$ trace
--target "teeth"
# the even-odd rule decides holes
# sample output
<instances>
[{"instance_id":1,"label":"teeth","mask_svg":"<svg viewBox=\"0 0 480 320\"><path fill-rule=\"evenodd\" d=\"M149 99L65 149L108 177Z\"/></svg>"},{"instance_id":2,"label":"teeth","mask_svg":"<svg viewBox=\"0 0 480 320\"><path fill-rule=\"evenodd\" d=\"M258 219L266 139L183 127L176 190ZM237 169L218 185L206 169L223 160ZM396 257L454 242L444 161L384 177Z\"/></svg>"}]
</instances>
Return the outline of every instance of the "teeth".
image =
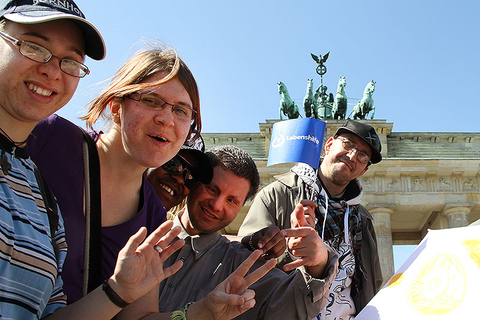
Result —
<instances>
[{"instance_id":1,"label":"teeth","mask_svg":"<svg viewBox=\"0 0 480 320\"><path fill-rule=\"evenodd\" d=\"M165 141L168 141L164 138L158 136L152 135L152 137L159 141L167 142Z\"/></svg>"},{"instance_id":2,"label":"teeth","mask_svg":"<svg viewBox=\"0 0 480 320\"><path fill-rule=\"evenodd\" d=\"M31 91L40 95L45 96L50 96L53 92L54 91L49 91L40 87L36 86L32 84L29 84L28 86Z\"/></svg>"},{"instance_id":3,"label":"teeth","mask_svg":"<svg viewBox=\"0 0 480 320\"><path fill-rule=\"evenodd\" d=\"M174 197L172 196L174 196L174 191L169 187L163 184L160 184L161 187L170 194L170 196Z\"/></svg>"},{"instance_id":4,"label":"teeth","mask_svg":"<svg viewBox=\"0 0 480 320\"><path fill-rule=\"evenodd\" d=\"M216 217L211 214L206 210L203 210L204 213L209 217L213 219L216 219Z\"/></svg>"}]
</instances>

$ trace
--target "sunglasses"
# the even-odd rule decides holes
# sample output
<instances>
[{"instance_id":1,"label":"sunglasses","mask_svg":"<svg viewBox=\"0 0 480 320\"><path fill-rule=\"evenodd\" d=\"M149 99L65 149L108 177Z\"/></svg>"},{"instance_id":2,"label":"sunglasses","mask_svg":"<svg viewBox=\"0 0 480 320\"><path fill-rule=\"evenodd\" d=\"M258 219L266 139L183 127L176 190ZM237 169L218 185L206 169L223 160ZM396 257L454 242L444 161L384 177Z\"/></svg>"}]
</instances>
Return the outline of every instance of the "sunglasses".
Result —
<instances>
[{"instance_id":1,"label":"sunglasses","mask_svg":"<svg viewBox=\"0 0 480 320\"><path fill-rule=\"evenodd\" d=\"M176 156L161 166L166 172L172 175L177 175L185 172L184 179L184 183L187 188L190 189L194 188L199 182L198 175L193 165L192 165L185 159L179 155Z\"/></svg>"}]
</instances>

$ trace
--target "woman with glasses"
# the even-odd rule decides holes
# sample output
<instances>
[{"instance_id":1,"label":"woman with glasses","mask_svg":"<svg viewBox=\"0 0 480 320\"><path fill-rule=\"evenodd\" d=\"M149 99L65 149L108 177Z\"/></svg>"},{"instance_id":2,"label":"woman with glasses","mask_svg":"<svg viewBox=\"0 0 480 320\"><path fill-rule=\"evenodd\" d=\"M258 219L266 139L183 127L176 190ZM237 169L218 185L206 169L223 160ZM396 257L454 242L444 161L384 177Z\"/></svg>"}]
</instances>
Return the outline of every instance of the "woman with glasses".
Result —
<instances>
[{"instance_id":1,"label":"woman with glasses","mask_svg":"<svg viewBox=\"0 0 480 320\"><path fill-rule=\"evenodd\" d=\"M166 211L152 187L143 176L148 167L157 167L173 159L184 143L195 141L200 136L201 124L198 89L194 77L184 62L171 50L152 48L136 54L119 69L107 87L92 103L87 113L83 118L91 129L102 115L111 122L110 130L106 133L92 130L85 134L84 130L58 115L54 115L39 123L28 142L29 152L54 193L64 217L68 252L62 275L69 305L103 282L103 287L110 300L119 307L128 309L119 313L117 317L126 319L139 318L158 311L158 288L130 305L127 297L117 294L107 281L113 273L117 256L129 238L144 225L150 233L166 220ZM258 249L236 271L205 298L171 314L156 314L163 319L188 314L196 319L231 319L254 306L254 291L246 289L271 269L275 264L268 264L246 276L247 272L261 253ZM160 243L164 246L156 245L156 251L168 255L180 245ZM188 172L171 161L166 168L175 173ZM98 197L100 208L89 199ZM100 250L98 258L90 253L96 249ZM181 266L176 264L169 272L173 272ZM96 236L95 229L100 229L100 237ZM190 187L196 182L190 179ZM92 221L98 218L98 226ZM97 177L99 184L92 183ZM100 270L98 279L95 270ZM98 165L91 165L97 159ZM93 141L93 148L88 146Z\"/></svg>"},{"instance_id":2,"label":"woman with glasses","mask_svg":"<svg viewBox=\"0 0 480 320\"><path fill-rule=\"evenodd\" d=\"M174 51L153 47L136 54L121 67L104 90L92 103L84 119L91 130L86 135L84 130L58 115L52 115L36 127L28 143L30 154L57 198L65 223L66 235L69 251L63 270L64 290L71 304L112 276L118 253L130 237L144 225L150 233L166 220L166 212L152 187L144 178L143 172L150 167L158 167L174 157L188 138L197 139L201 129L199 97L196 81L189 69ZM23 42L18 44L22 54L37 58L44 54L44 59L51 59L42 48ZM102 116L111 123L108 132L94 131L93 126ZM61 70L75 73L72 61L59 60ZM89 70L80 67L75 75L80 76ZM84 141L92 143L90 149Z\"/></svg>"}]
</instances>

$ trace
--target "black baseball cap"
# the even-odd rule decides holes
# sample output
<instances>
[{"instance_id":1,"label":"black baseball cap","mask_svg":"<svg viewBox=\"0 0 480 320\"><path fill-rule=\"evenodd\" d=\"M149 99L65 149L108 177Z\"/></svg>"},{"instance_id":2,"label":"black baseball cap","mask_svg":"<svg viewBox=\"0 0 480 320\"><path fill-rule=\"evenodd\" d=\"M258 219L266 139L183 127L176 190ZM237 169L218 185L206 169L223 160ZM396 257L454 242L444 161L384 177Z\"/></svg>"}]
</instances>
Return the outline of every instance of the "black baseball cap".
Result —
<instances>
[{"instance_id":1,"label":"black baseball cap","mask_svg":"<svg viewBox=\"0 0 480 320\"><path fill-rule=\"evenodd\" d=\"M339 136L342 133L350 133L354 134L366 142L369 146L372 152L371 161L372 164L378 163L382 160L381 149L381 144L380 139L374 128L367 124L349 119L340 127L339 127L335 134L335 137Z\"/></svg>"},{"instance_id":2,"label":"black baseball cap","mask_svg":"<svg viewBox=\"0 0 480 320\"><path fill-rule=\"evenodd\" d=\"M85 39L86 51L86 55L95 60L102 60L106 53L105 44L102 36L98 30L93 24L86 20L85 16L78 7L73 0L58 0L54 1L50 0L0 0L0 16L17 23L26 24L34 24L63 19L68 19L77 24L82 31Z\"/></svg>"},{"instance_id":3,"label":"black baseball cap","mask_svg":"<svg viewBox=\"0 0 480 320\"><path fill-rule=\"evenodd\" d=\"M198 180L205 184L210 183L213 177L213 170L212 165L209 159L205 153L205 145L202 137L200 135L197 139L182 146L178 154L182 156L187 153L188 153L195 157L198 163L197 167L196 165L197 172L192 172L193 175L199 174Z\"/></svg>"}]
</instances>

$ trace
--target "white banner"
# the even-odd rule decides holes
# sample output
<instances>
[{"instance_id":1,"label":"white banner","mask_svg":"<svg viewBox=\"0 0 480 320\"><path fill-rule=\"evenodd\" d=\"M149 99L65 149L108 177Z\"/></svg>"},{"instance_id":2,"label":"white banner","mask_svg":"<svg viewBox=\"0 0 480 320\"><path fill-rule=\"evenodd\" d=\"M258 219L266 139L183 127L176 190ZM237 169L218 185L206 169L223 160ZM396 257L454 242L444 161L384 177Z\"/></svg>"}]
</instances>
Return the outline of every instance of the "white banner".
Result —
<instances>
[{"instance_id":1,"label":"white banner","mask_svg":"<svg viewBox=\"0 0 480 320\"><path fill-rule=\"evenodd\" d=\"M426 236L412 254L397 272L361 312L355 319L359 320L396 319L480 319L480 225L467 227L438 230L430 230Z\"/></svg>"}]
</instances>

